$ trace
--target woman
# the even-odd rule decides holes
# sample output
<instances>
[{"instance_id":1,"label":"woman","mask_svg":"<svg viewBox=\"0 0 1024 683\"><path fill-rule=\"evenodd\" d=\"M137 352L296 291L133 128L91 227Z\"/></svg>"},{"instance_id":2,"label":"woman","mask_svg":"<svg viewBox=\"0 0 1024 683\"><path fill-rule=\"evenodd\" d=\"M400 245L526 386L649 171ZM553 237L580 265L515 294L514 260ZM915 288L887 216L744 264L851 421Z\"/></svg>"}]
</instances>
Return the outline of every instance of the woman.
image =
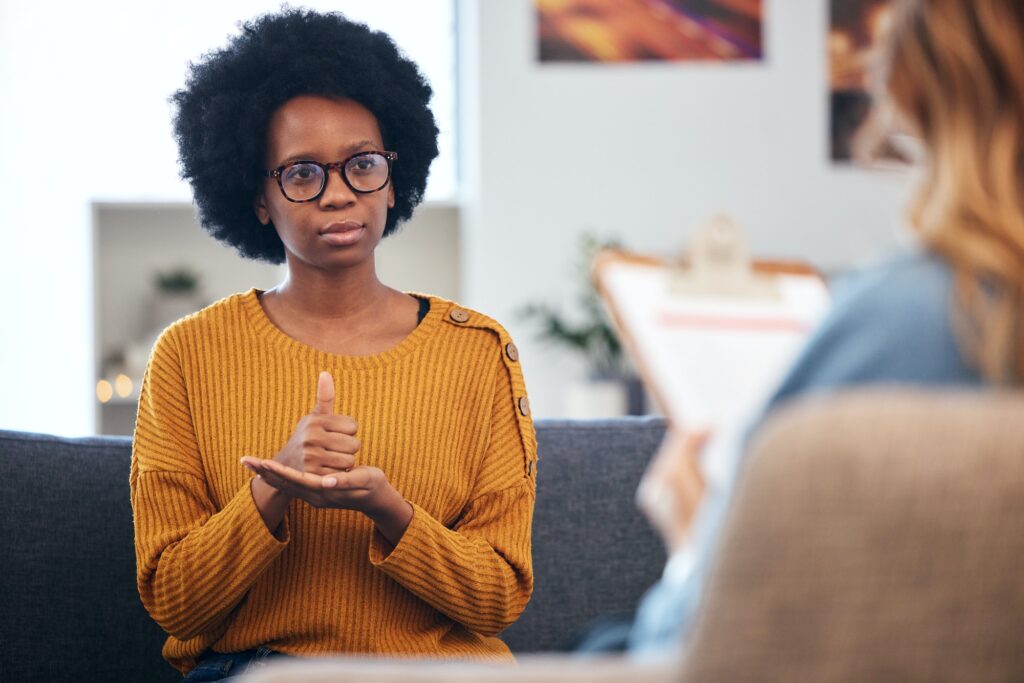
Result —
<instances>
[{"instance_id":1,"label":"woman","mask_svg":"<svg viewBox=\"0 0 1024 683\"><path fill-rule=\"evenodd\" d=\"M271 654L376 653L507 660L512 655L496 635L518 617L532 593L530 532L535 490L536 445L516 349L503 328L491 319L436 297L407 295L381 284L375 273L375 248L420 202L437 145L428 84L387 36L335 15L289 10L248 22L228 46L194 65L186 88L174 96L183 175L192 185L204 228L245 257L287 264L287 277L275 289L232 295L168 327L154 347L140 397L131 474L140 596L151 615L169 633L163 656L191 680L217 680Z\"/></svg>"},{"instance_id":2,"label":"woman","mask_svg":"<svg viewBox=\"0 0 1024 683\"><path fill-rule=\"evenodd\" d=\"M834 308L774 397L771 407L802 394L868 384L904 384L969 387L1019 385L1024 375L1024 68L1024 4L1016 0L904 0L896 3L894 24L889 35L884 74L884 103L894 108L899 126L921 140L926 150L925 174L908 216L921 246L861 275L837 294ZM674 551L661 582L645 597L632 632L631 647L640 652L664 652L677 645L698 605L701 588L727 504L732 479L707 487L706 502L698 504L703 487L694 461L703 446L702 434L670 434L640 488L641 503ZM740 447L721 446L733 452L734 467L741 467Z\"/></svg>"}]
</instances>

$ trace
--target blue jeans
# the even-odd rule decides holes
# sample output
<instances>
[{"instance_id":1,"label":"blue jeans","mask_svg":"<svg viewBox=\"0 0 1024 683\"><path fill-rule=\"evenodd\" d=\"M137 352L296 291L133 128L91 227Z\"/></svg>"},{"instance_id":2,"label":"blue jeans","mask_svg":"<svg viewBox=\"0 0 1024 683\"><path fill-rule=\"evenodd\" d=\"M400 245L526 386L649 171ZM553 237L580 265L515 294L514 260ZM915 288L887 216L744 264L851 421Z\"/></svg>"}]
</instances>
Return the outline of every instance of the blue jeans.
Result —
<instances>
[{"instance_id":1,"label":"blue jeans","mask_svg":"<svg viewBox=\"0 0 1024 683\"><path fill-rule=\"evenodd\" d=\"M209 651L200 656L195 667L182 679L187 683L210 683L227 679L255 670L265 665L268 659L286 656L261 646L255 649L237 653L229 653L225 654Z\"/></svg>"}]
</instances>

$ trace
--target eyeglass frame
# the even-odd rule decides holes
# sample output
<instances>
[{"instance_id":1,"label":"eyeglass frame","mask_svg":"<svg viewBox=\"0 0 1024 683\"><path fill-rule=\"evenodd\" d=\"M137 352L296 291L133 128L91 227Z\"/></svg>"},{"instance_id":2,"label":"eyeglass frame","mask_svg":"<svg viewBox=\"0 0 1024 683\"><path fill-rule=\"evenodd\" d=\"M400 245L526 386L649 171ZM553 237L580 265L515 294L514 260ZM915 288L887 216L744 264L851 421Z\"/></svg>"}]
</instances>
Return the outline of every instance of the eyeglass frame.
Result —
<instances>
[{"instance_id":1,"label":"eyeglass frame","mask_svg":"<svg viewBox=\"0 0 1024 683\"><path fill-rule=\"evenodd\" d=\"M321 163L314 160L296 160L270 170L263 170L264 177L275 177L280 190L285 199L294 203L304 203L314 201L320 198L326 189L330 171L333 169L337 169L342 180L353 192L360 194L370 194L379 191L388 185L391 180L393 163L398 157L396 152L388 151L368 150L356 153L340 161L325 163ZM354 158L369 155L378 155L385 158L388 168L387 176L384 181L378 188L371 190L362 190L355 188L349 180L345 171L346 165ZM324 173L322 185L318 192L313 196L307 199L293 199L288 196L283 186L283 171L298 164L312 164L321 168Z\"/></svg>"}]
</instances>

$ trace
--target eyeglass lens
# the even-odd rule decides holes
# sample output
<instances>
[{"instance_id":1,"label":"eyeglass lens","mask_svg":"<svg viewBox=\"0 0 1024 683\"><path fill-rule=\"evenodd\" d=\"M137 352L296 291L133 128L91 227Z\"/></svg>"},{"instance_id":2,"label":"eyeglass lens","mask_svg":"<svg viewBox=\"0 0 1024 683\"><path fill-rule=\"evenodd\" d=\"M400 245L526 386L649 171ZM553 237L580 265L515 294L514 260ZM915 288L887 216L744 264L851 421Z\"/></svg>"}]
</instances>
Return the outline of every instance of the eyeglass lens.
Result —
<instances>
[{"instance_id":1,"label":"eyeglass lens","mask_svg":"<svg viewBox=\"0 0 1024 683\"><path fill-rule=\"evenodd\" d=\"M388 161L383 155L371 153L358 155L348 160L343 168L344 175L349 184L354 190L362 192L372 192L380 189L388 182L389 170ZM298 162L284 169L281 175L281 186L288 198L298 201L308 200L318 196L325 184L325 173L323 167L316 163Z\"/></svg>"}]
</instances>

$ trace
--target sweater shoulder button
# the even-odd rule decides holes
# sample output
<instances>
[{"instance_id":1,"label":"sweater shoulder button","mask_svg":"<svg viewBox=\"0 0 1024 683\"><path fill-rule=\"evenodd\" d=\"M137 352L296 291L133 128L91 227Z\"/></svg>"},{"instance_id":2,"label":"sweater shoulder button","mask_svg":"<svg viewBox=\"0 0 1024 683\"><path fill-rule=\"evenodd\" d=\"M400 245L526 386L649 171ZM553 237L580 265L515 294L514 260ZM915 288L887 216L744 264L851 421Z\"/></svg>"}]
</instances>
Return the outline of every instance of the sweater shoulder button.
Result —
<instances>
[{"instance_id":1,"label":"sweater shoulder button","mask_svg":"<svg viewBox=\"0 0 1024 683\"><path fill-rule=\"evenodd\" d=\"M521 396L518 401L518 406L521 413L525 416L530 416L530 406L528 398L525 396Z\"/></svg>"}]
</instances>

